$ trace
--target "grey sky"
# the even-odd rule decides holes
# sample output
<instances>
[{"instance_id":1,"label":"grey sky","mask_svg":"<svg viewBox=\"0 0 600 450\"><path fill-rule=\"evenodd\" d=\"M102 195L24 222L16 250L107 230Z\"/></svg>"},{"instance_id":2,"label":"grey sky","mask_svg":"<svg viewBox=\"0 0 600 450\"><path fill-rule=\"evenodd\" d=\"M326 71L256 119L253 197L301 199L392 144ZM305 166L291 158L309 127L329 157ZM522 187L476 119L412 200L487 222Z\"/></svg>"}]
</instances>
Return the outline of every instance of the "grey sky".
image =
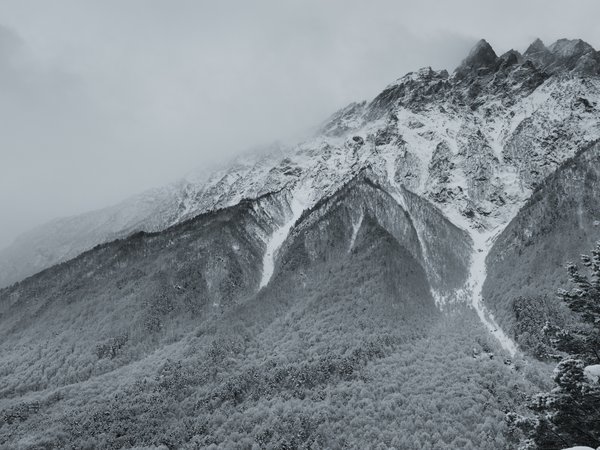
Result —
<instances>
[{"instance_id":1,"label":"grey sky","mask_svg":"<svg viewBox=\"0 0 600 450\"><path fill-rule=\"evenodd\" d=\"M579 37L600 48L599 1L466 1L316 0L160 1L0 0L0 248L10 242L18 233L47 220L109 205L147 188L173 181L193 168L224 160L249 147L294 135L313 126L350 101L371 98L395 78L423 66L454 69L476 40L484 36L499 53L514 48L522 50L538 36L548 44L561 37Z\"/></svg>"}]
</instances>

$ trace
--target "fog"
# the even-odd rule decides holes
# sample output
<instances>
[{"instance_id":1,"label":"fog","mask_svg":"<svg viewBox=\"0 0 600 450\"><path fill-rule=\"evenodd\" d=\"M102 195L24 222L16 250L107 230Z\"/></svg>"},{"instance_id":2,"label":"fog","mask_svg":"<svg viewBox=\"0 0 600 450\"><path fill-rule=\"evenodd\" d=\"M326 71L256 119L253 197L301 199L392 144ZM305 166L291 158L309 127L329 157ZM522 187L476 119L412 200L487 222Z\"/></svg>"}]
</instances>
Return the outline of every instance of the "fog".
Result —
<instances>
[{"instance_id":1,"label":"fog","mask_svg":"<svg viewBox=\"0 0 600 450\"><path fill-rule=\"evenodd\" d=\"M0 9L0 248L8 244L20 233L55 217L74 214L112 204L145 189L174 181L193 168L210 167L256 145L299 136L350 101L373 98L388 83L407 72L425 66L453 70L477 39L485 37L499 54L513 47L522 51L538 36L548 44L561 37L580 38L600 48L600 7L597 1L430 1L350 0L178 1L1 1Z\"/></svg>"}]
</instances>

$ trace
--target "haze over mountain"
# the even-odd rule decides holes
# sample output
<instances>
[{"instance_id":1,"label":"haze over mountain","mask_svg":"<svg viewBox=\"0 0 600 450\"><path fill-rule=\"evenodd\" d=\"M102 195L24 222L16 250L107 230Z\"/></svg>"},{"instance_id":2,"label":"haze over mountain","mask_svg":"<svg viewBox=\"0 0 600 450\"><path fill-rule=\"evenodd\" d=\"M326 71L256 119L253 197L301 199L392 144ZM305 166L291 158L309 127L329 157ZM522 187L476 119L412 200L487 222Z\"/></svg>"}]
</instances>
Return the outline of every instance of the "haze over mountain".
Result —
<instances>
[{"instance_id":1,"label":"haze over mountain","mask_svg":"<svg viewBox=\"0 0 600 450\"><path fill-rule=\"evenodd\" d=\"M2 253L3 284L20 281L0 290L0 443L10 448L115 448L165 445L169 448L355 448L515 448L521 443L506 419L506 413L527 414L527 397L551 386L552 341L543 333L549 324L568 328L580 318L548 295L569 282L563 265L594 246L600 235L600 53L583 41L562 39L548 45L536 39L523 53L514 50L498 55L486 40L480 40L453 72L423 68L396 79L371 100L353 102L330 116L309 139L240 158L231 166L136 196L113 207L57 221L32 231ZM583 444L594 444L600 437L593 433Z\"/></svg>"}]
</instances>

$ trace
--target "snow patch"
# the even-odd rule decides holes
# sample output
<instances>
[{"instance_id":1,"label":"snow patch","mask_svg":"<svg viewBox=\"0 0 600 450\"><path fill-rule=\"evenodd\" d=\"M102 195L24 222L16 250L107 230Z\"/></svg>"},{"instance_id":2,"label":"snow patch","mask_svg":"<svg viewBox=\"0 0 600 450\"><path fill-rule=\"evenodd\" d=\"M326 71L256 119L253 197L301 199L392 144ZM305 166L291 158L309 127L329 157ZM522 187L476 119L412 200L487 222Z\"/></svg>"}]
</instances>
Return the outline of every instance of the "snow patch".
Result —
<instances>
[{"instance_id":1,"label":"snow patch","mask_svg":"<svg viewBox=\"0 0 600 450\"><path fill-rule=\"evenodd\" d=\"M590 365L584 368L584 375L589 382L596 383L600 381L600 365Z\"/></svg>"},{"instance_id":2,"label":"snow patch","mask_svg":"<svg viewBox=\"0 0 600 450\"><path fill-rule=\"evenodd\" d=\"M259 285L259 289L265 287L272 277L274 270L276 253L284 242L289 234L290 230L302 214L305 208L309 203L311 191L306 186L302 186L295 191L289 204L290 211L290 215L285 223L275 230L266 243L266 250L263 259L263 268L261 281Z\"/></svg>"},{"instance_id":3,"label":"snow patch","mask_svg":"<svg viewBox=\"0 0 600 450\"><path fill-rule=\"evenodd\" d=\"M470 233L473 241L473 252L471 256L471 260L468 278L462 293L470 300L471 305L475 310L480 320L488 330L498 341L504 350L506 350L513 358L518 351L516 343L508 337L496 322L493 316L487 309L484 304L484 300L482 294L483 285L487 276L486 261L487 256L493 245L495 239L501 231L501 229L494 234L474 231Z\"/></svg>"},{"instance_id":4,"label":"snow patch","mask_svg":"<svg viewBox=\"0 0 600 450\"><path fill-rule=\"evenodd\" d=\"M362 210L361 213L357 222L352 224L353 226L353 231L348 251L349 254L352 249L353 247L358 233L362 224L362 222L364 217L364 213Z\"/></svg>"}]
</instances>

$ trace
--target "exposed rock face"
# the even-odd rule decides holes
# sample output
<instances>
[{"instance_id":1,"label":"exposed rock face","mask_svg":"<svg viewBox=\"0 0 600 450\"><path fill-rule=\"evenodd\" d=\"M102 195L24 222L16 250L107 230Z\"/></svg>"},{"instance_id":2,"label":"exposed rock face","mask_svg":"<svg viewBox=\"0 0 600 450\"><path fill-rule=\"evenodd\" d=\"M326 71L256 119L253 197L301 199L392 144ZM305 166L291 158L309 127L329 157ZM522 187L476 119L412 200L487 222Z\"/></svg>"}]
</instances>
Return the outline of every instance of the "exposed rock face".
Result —
<instances>
[{"instance_id":1,"label":"exposed rock face","mask_svg":"<svg viewBox=\"0 0 600 450\"><path fill-rule=\"evenodd\" d=\"M501 68L506 68L512 66L516 64L522 64L524 60L523 55L519 52L515 50L510 50L499 57L502 61Z\"/></svg>"},{"instance_id":2,"label":"exposed rock face","mask_svg":"<svg viewBox=\"0 0 600 450\"><path fill-rule=\"evenodd\" d=\"M564 39L560 39L548 47L545 46L541 40L537 39L527 50L524 55L525 58L530 60L544 71L551 74L569 72L582 75L596 75L600 74L600 55L591 45L579 39L572 40Z\"/></svg>"},{"instance_id":3,"label":"exposed rock face","mask_svg":"<svg viewBox=\"0 0 600 450\"><path fill-rule=\"evenodd\" d=\"M262 156L240 158L230 167L140 195L111 208L57 221L29 232L0 254L0 286L19 280L55 263L67 260L99 243L127 235L138 230L157 231L205 212L237 204L242 200L282 192L292 195L300 189L308 192L308 208L323 197L331 195L363 169L369 167L382 183L398 184L429 199L458 225L480 229L491 229L507 222L539 183L582 146L600 137L600 79L592 69L599 54L583 41L559 41L548 48L539 40L532 44L522 56L514 50L498 57L486 41L480 41L453 75L427 68L406 75L390 85L370 102L353 103L335 114L323 124L316 135L293 147L275 147Z\"/></svg>"},{"instance_id":4,"label":"exposed rock face","mask_svg":"<svg viewBox=\"0 0 600 450\"><path fill-rule=\"evenodd\" d=\"M364 101L359 103L353 103L335 113L320 130L320 133L327 136L339 136L343 135L358 125L356 122L356 118L361 116L367 103Z\"/></svg>"},{"instance_id":5,"label":"exposed rock face","mask_svg":"<svg viewBox=\"0 0 600 450\"><path fill-rule=\"evenodd\" d=\"M495 52L488 42L483 39L476 44L467 57L456 70L456 76L462 78L472 76L486 75L497 69L498 58Z\"/></svg>"},{"instance_id":6,"label":"exposed rock face","mask_svg":"<svg viewBox=\"0 0 600 450\"><path fill-rule=\"evenodd\" d=\"M421 109L429 103L446 95L450 86L448 82L449 76L447 70L435 71L428 67L422 69L417 72L412 72L407 74L388 87L383 91L369 103L363 121L372 121L388 115L391 112L399 108L404 108L417 111Z\"/></svg>"},{"instance_id":7,"label":"exposed rock face","mask_svg":"<svg viewBox=\"0 0 600 450\"><path fill-rule=\"evenodd\" d=\"M429 177L428 182L431 186L429 195L434 202L441 203L446 203L451 201L462 192L462 189L454 189L449 186L455 164L453 160L453 154L450 148L445 141L438 143L432 155L428 168Z\"/></svg>"},{"instance_id":8,"label":"exposed rock face","mask_svg":"<svg viewBox=\"0 0 600 450\"><path fill-rule=\"evenodd\" d=\"M467 180L467 197L477 204L483 204L488 198L490 193L493 189L492 178L497 171L499 162L491 147L490 143L483 134L478 130L475 131L469 127L463 126L458 134L459 150L457 155Z\"/></svg>"},{"instance_id":9,"label":"exposed rock face","mask_svg":"<svg viewBox=\"0 0 600 450\"><path fill-rule=\"evenodd\" d=\"M530 60L532 62L537 66L543 69L551 64L554 60L554 56L541 40L538 38L529 46L523 55L526 60Z\"/></svg>"}]
</instances>

